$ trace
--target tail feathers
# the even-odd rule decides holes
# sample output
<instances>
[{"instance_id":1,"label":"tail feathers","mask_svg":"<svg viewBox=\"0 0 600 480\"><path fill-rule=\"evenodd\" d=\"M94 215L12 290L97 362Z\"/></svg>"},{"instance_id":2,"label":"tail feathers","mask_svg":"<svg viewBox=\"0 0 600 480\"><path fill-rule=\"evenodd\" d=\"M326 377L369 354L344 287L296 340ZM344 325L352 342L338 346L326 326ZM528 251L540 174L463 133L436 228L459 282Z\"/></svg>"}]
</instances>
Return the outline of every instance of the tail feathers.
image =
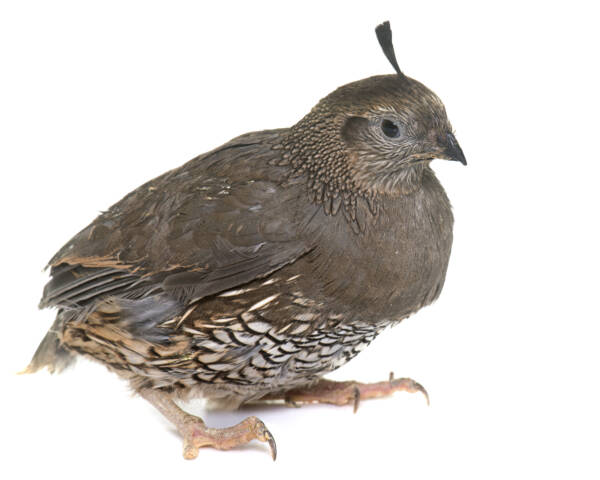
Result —
<instances>
[{"instance_id":1,"label":"tail feathers","mask_svg":"<svg viewBox=\"0 0 600 480\"><path fill-rule=\"evenodd\" d=\"M51 328L41 342L36 351L30 363L20 374L26 374L35 372L46 367L50 373L59 373L73 363L75 359L74 355L62 346L57 334Z\"/></svg>"}]
</instances>

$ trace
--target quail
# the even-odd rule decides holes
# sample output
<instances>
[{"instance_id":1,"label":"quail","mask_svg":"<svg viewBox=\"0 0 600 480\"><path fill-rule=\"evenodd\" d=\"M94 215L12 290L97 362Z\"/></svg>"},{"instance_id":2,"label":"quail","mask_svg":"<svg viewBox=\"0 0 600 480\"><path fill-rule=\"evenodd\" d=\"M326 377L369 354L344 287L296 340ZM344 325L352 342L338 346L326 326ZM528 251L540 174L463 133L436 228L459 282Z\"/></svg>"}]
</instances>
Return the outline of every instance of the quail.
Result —
<instances>
[{"instance_id":1,"label":"quail","mask_svg":"<svg viewBox=\"0 0 600 480\"><path fill-rule=\"evenodd\" d=\"M174 401L196 396L232 406L254 401L317 402L357 405L359 399L384 396L396 391L427 392L408 377L375 383L335 382L321 378L359 354L384 328L396 324L440 296L452 245L453 217L449 200L429 164L435 158L467 163L439 98L424 85L402 74L395 57L389 21L376 27L377 38L396 74L375 76L342 86L324 98L293 127L245 134L140 186L102 214L69 241L49 262L50 277L39 306L57 308L56 318L25 371L34 372L46 366L51 372L62 371L78 354L100 362L119 375L174 424L184 441L184 458L195 458L202 446L226 450L255 439L267 442L275 459L275 438L258 418L250 416L232 428L208 428L201 419L184 412Z\"/></svg>"}]
</instances>

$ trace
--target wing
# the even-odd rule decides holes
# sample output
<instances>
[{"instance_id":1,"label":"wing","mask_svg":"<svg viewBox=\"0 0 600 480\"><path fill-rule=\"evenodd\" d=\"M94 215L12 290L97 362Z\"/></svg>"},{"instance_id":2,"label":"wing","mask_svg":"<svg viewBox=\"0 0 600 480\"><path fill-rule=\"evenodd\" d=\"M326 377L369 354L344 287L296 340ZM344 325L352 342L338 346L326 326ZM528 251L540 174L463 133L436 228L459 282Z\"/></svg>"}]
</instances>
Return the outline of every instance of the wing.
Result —
<instances>
[{"instance_id":1,"label":"wing","mask_svg":"<svg viewBox=\"0 0 600 480\"><path fill-rule=\"evenodd\" d=\"M158 291L163 291L185 301L195 300L266 276L299 258L313 247L309 223L319 207L301 201L300 187L289 184L287 172L273 165L278 162L279 151L276 146L282 130L244 135L141 186L101 215L63 247L50 262L52 277L46 286L40 306L76 307L113 295L129 298L142 298Z\"/></svg>"}]
</instances>

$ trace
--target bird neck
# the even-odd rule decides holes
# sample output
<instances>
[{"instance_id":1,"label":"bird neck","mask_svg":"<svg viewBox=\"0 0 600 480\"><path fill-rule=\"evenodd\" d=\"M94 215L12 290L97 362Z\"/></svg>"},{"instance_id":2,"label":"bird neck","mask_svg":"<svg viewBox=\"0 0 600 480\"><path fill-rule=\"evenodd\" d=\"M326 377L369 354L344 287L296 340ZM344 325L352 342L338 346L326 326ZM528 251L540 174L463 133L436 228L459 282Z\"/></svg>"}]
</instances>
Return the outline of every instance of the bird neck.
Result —
<instances>
[{"instance_id":1,"label":"bird neck","mask_svg":"<svg viewBox=\"0 0 600 480\"><path fill-rule=\"evenodd\" d=\"M424 171L428 169L428 164L417 164L403 171L399 182L382 181L375 184L361 181L348 150L338 133L341 128L339 116L314 109L308 115L288 130L277 147L282 152L277 164L289 167L289 179L291 183L304 183L311 201L322 206L326 215L336 215L340 210L356 232L364 231L365 223L356 219L360 216L357 210L361 204L365 205L372 216L377 216L378 210L385 197L395 197L412 194L419 190Z\"/></svg>"},{"instance_id":2,"label":"bird neck","mask_svg":"<svg viewBox=\"0 0 600 480\"><path fill-rule=\"evenodd\" d=\"M354 181L348 160L345 146L338 134L340 128L338 116L321 111L317 111L317 107L299 122L288 130L282 139L279 147L282 151L280 164L288 167L290 183L305 184L308 197L314 203L322 206L326 215L336 215L339 211L343 214L356 232L363 230L356 222L356 204L361 199L367 202L372 212L376 211L376 201L374 195L363 189Z\"/></svg>"},{"instance_id":3,"label":"bird neck","mask_svg":"<svg viewBox=\"0 0 600 480\"><path fill-rule=\"evenodd\" d=\"M291 168L295 175L306 177L311 198L319 203L322 197L335 197L356 194L362 195L366 193L354 181L348 159L345 145L339 135L341 120L339 116L332 113L327 113L316 107L311 112L289 130L282 141L283 159Z\"/></svg>"}]
</instances>

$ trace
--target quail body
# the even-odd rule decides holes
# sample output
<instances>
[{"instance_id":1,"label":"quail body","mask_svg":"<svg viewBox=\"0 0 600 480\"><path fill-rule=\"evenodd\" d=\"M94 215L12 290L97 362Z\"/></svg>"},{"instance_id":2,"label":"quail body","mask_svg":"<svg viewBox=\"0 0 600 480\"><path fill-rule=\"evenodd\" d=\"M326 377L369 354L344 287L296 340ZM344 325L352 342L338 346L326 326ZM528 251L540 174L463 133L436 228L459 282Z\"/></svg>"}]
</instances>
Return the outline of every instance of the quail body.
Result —
<instances>
[{"instance_id":1,"label":"quail body","mask_svg":"<svg viewBox=\"0 0 600 480\"><path fill-rule=\"evenodd\" d=\"M434 157L466 162L450 126L442 102L428 88L406 76L397 67L388 23L378 27L378 37L397 74L372 77L341 87L323 99L294 127L246 134L142 185L101 215L69 241L49 262L51 276L39 306L57 308L56 320L36 352L28 370L62 370L78 354L95 359L131 382L131 386L173 422L184 437L184 455L192 459L202 445L228 449L255 438L269 443L274 454L275 442L263 423L253 417L228 430L208 429L173 404L171 398L195 395L234 405L250 401L277 398L344 403L357 395L378 396L393 385L369 389L362 384L336 385L321 378L361 352L380 332L434 301L441 292L450 256L453 218L448 198L429 164ZM404 390L422 390L417 383L402 378L395 386Z\"/></svg>"}]
</instances>

